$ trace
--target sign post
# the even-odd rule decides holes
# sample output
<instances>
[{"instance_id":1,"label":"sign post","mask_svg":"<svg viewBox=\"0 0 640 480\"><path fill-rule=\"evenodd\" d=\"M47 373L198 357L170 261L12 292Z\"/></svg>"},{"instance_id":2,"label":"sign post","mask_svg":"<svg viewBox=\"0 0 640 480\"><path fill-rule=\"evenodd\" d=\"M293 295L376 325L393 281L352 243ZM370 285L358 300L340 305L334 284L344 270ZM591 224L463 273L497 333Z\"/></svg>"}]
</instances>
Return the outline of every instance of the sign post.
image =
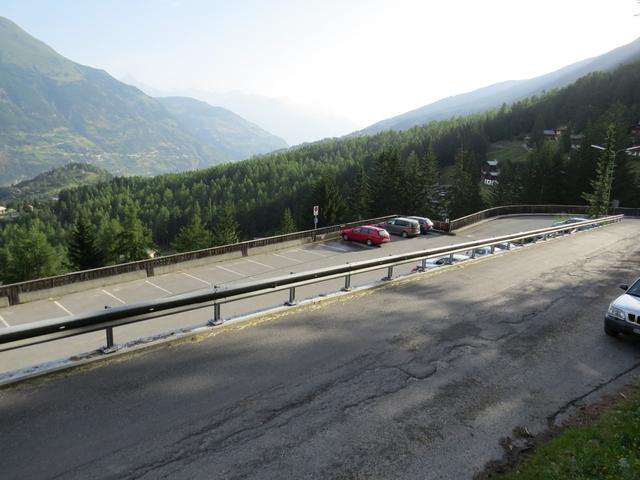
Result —
<instances>
[{"instance_id":1,"label":"sign post","mask_svg":"<svg viewBox=\"0 0 640 480\"><path fill-rule=\"evenodd\" d=\"M314 207L313 205L314 224L314 232L313 239L315 242L316 238L316 234L315 231L317 228L319 211L319 207L320 206L316 205Z\"/></svg>"}]
</instances>

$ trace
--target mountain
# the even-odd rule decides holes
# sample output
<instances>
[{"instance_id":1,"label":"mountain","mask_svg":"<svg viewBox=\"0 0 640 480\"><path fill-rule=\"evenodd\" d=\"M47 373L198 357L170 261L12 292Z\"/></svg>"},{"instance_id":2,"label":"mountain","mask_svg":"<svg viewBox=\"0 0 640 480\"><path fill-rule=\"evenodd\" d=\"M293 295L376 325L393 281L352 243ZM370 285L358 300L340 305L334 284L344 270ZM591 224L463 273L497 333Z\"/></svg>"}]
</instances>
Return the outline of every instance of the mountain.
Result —
<instances>
[{"instance_id":1,"label":"mountain","mask_svg":"<svg viewBox=\"0 0 640 480\"><path fill-rule=\"evenodd\" d=\"M189 97L165 97L157 99L166 109L170 113L184 125L198 138L206 144L213 146L229 158L236 160L248 158L255 155L289 147L283 139L270 134L255 124L249 122L227 109L210 105L204 102Z\"/></svg>"},{"instance_id":2,"label":"mountain","mask_svg":"<svg viewBox=\"0 0 640 480\"><path fill-rule=\"evenodd\" d=\"M232 132L237 142L235 151L232 141L215 142L210 134L208 139L201 136L203 130L213 132L213 121L207 117L206 125L195 128L194 117L179 119L172 115L159 100L149 97L137 88L122 83L103 71L75 63L63 57L45 44L29 35L8 19L0 17L0 161L0 186L32 177L49 169L72 162L95 164L117 175L150 175L201 168L224 162L243 158L247 149L252 153L265 153L269 150L260 151L260 145L269 145L268 134L249 123L243 127L236 117L228 126L223 120L217 123L225 129L217 137L224 138L224 132ZM271 139L278 149L282 144L280 139ZM239 134L244 129L246 136Z\"/></svg>"},{"instance_id":3,"label":"mountain","mask_svg":"<svg viewBox=\"0 0 640 480\"><path fill-rule=\"evenodd\" d=\"M69 164L44 172L29 180L23 181L9 187L0 187L0 201L4 202L21 199L27 199L34 200L43 199L47 200L54 196L63 189L71 188L84 185L89 185L110 180L114 177L107 171L94 165L79 163L69 163Z\"/></svg>"},{"instance_id":4,"label":"mountain","mask_svg":"<svg viewBox=\"0 0 640 480\"><path fill-rule=\"evenodd\" d=\"M225 93L205 91L193 89L170 91L161 90L145 84L128 75L122 78L123 82L135 86L149 95L154 97L175 96L185 96L195 98L211 104L226 108L238 114L249 121L284 139L290 145L296 145L328 138L339 137L354 131L358 128L355 122L345 117L327 114L311 107L304 106L290 101L270 97L234 92Z\"/></svg>"},{"instance_id":5,"label":"mountain","mask_svg":"<svg viewBox=\"0 0 640 480\"><path fill-rule=\"evenodd\" d=\"M640 60L640 38L633 42L596 57L581 61L545 75L528 80L506 81L466 93L446 98L394 117L380 121L355 133L368 135L387 130L407 130L416 125L424 124L434 120L442 120L456 116L462 116L499 107L504 103L508 104L558 88L566 86L574 82L579 78L596 71L611 71L620 65Z\"/></svg>"}]
</instances>

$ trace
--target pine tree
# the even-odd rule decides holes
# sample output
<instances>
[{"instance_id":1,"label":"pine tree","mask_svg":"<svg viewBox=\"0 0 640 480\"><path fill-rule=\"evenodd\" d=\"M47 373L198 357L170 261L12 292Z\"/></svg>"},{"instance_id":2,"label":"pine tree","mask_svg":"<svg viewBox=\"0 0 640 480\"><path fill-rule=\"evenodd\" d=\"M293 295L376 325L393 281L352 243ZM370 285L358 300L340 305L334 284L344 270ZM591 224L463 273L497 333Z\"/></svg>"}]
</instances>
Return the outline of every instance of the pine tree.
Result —
<instances>
[{"instance_id":1,"label":"pine tree","mask_svg":"<svg viewBox=\"0 0 640 480\"><path fill-rule=\"evenodd\" d=\"M610 200L610 196L613 179L615 156L615 128L612 123L608 129L604 149L600 155L596 169L596 177L591 181L592 193L583 193L582 197L587 201L588 205L587 213L592 217L597 217L607 215Z\"/></svg>"},{"instance_id":2,"label":"pine tree","mask_svg":"<svg viewBox=\"0 0 640 480\"><path fill-rule=\"evenodd\" d=\"M399 153L397 149L393 148L382 151L376 158L373 178L371 184L371 200L372 209L371 214L375 216L380 216L392 214L401 214L404 208L405 198L404 193L410 185L406 183L404 170L400 166Z\"/></svg>"},{"instance_id":3,"label":"pine tree","mask_svg":"<svg viewBox=\"0 0 640 480\"><path fill-rule=\"evenodd\" d=\"M72 231L68 249L69 259L74 268L81 270L85 270L99 267L104 264L104 255L97 245L97 237L96 230L90 222L85 212L83 210L79 215L75 223Z\"/></svg>"},{"instance_id":4,"label":"pine tree","mask_svg":"<svg viewBox=\"0 0 640 480\"><path fill-rule=\"evenodd\" d=\"M4 247L3 257L5 262L2 280L7 283L11 283L52 276L64 272L63 262L65 258L64 250L51 246L38 221L30 227L18 227L13 236Z\"/></svg>"},{"instance_id":5,"label":"pine tree","mask_svg":"<svg viewBox=\"0 0 640 480\"><path fill-rule=\"evenodd\" d=\"M182 228L171 245L177 252L183 252L203 249L211 247L213 243L213 238L211 232L203 225L199 215L194 214L188 224Z\"/></svg>"},{"instance_id":6,"label":"pine tree","mask_svg":"<svg viewBox=\"0 0 640 480\"><path fill-rule=\"evenodd\" d=\"M293 218L290 208L286 207L284 211L280 226L280 232L283 234L293 233L297 231L297 227Z\"/></svg>"},{"instance_id":7,"label":"pine tree","mask_svg":"<svg viewBox=\"0 0 640 480\"><path fill-rule=\"evenodd\" d=\"M124 220L122 225L123 229L116 239L117 251L120 262L128 262L140 260L148 258L148 250L152 245L150 232L148 228L143 225L139 217L139 209L132 203L126 207Z\"/></svg>"},{"instance_id":8,"label":"pine tree","mask_svg":"<svg viewBox=\"0 0 640 480\"><path fill-rule=\"evenodd\" d=\"M123 227L117 218L113 218L103 217L99 225L97 236L97 247L102 253L104 260L104 265L109 265L118 263L119 259L118 246L118 238L123 231Z\"/></svg>"},{"instance_id":9,"label":"pine tree","mask_svg":"<svg viewBox=\"0 0 640 480\"><path fill-rule=\"evenodd\" d=\"M449 214L451 218L458 218L478 210L482 208L478 184L474 182L466 164L466 152L461 147L456 154L454 164L454 175L451 187L450 196L450 210Z\"/></svg>"},{"instance_id":10,"label":"pine tree","mask_svg":"<svg viewBox=\"0 0 640 480\"><path fill-rule=\"evenodd\" d=\"M421 214L434 216L441 208L441 202L439 194L439 187L440 175L436 155L431 144L426 155L421 158L419 162L418 174L416 180L418 192L418 203L416 212L419 216Z\"/></svg>"},{"instance_id":11,"label":"pine tree","mask_svg":"<svg viewBox=\"0 0 640 480\"><path fill-rule=\"evenodd\" d=\"M214 245L225 245L237 243L239 240L239 226L235 218L235 210L231 204L226 204L221 211L219 215L214 229L213 240Z\"/></svg>"},{"instance_id":12,"label":"pine tree","mask_svg":"<svg viewBox=\"0 0 640 480\"><path fill-rule=\"evenodd\" d=\"M353 184L349 196L348 204L351 220L362 220L370 217L371 204L371 194L370 190L369 179L363 166L360 162L359 162Z\"/></svg>"},{"instance_id":13,"label":"pine tree","mask_svg":"<svg viewBox=\"0 0 640 480\"><path fill-rule=\"evenodd\" d=\"M322 175L315 185L312 196L313 200L313 204L319 206L319 227L334 225L343 218L345 208L336 183L335 177L331 174L326 173Z\"/></svg>"}]
</instances>

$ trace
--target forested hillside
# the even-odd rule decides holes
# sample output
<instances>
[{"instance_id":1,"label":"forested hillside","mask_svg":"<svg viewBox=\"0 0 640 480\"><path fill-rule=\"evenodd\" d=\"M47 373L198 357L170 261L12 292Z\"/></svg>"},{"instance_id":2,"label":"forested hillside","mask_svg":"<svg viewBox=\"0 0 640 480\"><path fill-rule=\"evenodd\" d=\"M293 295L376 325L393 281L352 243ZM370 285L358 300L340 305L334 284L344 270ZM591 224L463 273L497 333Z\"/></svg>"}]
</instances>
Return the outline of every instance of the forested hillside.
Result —
<instances>
[{"instance_id":1,"label":"forested hillside","mask_svg":"<svg viewBox=\"0 0 640 480\"><path fill-rule=\"evenodd\" d=\"M640 60L640 38L633 42L596 57L588 59L569 65L558 70L532 79L508 81L486 87L470 92L442 99L435 102L397 116L380 121L358 132L360 134L371 134L386 130L405 130L417 125L424 124L434 120L440 120L480 112L499 107L503 103L510 103L559 88L563 87L592 72L613 70L621 65L635 62Z\"/></svg>"},{"instance_id":2,"label":"forested hillside","mask_svg":"<svg viewBox=\"0 0 640 480\"><path fill-rule=\"evenodd\" d=\"M599 153L589 145L603 143L609 126L614 125L616 149L632 144L631 128L640 120L640 62L609 73L594 73L563 89L538 98L528 99L489 113L433 123L403 132L387 132L367 137L326 141L244 161L194 172L147 178L116 178L108 182L61 192L57 202L39 204L13 222L5 221L0 236L0 278L7 282L76 269L142 258L152 246L165 252L198 248L300 228L312 228L311 205L320 205L320 226L391 213L404 213L453 218L482 208L488 204L527 203L561 203L584 204L583 193L591 191ZM492 143L505 140L525 141L527 135L530 153L525 162L503 162L500 185L480 195L480 167ZM637 160L620 153L617 157L612 197L620 200L622 206L640 206L640 188L631 164ZM566 126L566 132L555 141L544 140L543 130ZM23 265L30 260L19 256L24 249L40 253L37 264ZM453 173L442 182L439 172L445 166ZM571 134L582 134L580 144L571 146Z\"/></svg>"},{"instance_id":3,"label":"forested hillside","mask_svg":"<svg viewBox=\"0 0 640 480\"><path fill-rule=\"evenodd\" d=\"M8 187L0 187L0 202L20 201L29 203L40 200L47 200L56 196L61 189L68 189L84 185L89 185L109 180L114 177L109 172L94 165L82 163L70 163L61 167L52 169L39 175L32 179L24 181Z\"/></svg>"},{"instance_id":4,"label":"forested hillside","mask_svg":"<svg viewBox=\"0 0 640 480\"><path fill-rule=\"evenodd\" d=\"M228 111L190 99L167 100L167 109L160 100L149 97L136 88L117 81L106 72L72 62L29 35L8 19L0 16L0 186L32 178L41 173L69 163L78 162L93 164L118 175L148 175L197 169L286 147L285 142Z\"/></svg>"}]
</instances>

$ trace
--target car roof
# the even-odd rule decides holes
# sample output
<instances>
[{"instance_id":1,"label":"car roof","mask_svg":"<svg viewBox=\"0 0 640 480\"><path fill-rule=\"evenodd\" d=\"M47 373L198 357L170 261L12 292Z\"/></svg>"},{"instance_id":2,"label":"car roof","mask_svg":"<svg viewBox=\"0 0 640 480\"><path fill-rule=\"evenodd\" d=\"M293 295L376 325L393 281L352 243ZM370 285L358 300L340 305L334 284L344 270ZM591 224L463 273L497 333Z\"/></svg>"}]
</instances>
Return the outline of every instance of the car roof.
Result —
<instances>
[{"instance_id":1,"label":"car roof","mask_svg":"<svg viewBox=\"0 0 640 480\"><path fill-rule=\"evenodd\" d=\"M396 217L392 220L403 220L412 222L416 222L417 220L413 218L409 217Z\"/></svg>"},{"instance_id":2,"label":"car roof","mask_svg":"<svg viewBox=\"0 0 640 480\"><path fill-rule=\"evenodd\" d=\"M384 230L384 228L372 225L359 225L361 226L353 227L354 228L369 228L375 230Z\"/></svg>"}]
</instances>

